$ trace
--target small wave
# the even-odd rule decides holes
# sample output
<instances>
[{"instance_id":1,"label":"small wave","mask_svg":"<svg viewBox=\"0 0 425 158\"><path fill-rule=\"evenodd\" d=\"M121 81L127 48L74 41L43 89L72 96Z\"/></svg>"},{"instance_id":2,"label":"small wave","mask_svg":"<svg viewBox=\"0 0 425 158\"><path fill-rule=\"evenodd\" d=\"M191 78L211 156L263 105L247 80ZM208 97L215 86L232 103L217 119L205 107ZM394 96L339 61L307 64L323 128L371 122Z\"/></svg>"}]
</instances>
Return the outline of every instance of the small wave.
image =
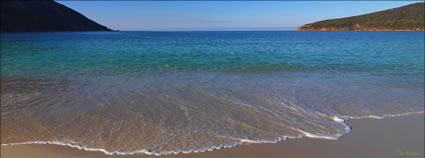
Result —
<instances>
[{"instance_id":1,"label":"small wave","mask_svg":"<svg viewBox=\"0 0 425 158\"><path fill-rule=\"evenodd\" d=\"M262 139L253 140L251 139L239 139L239 141L231 144L224 144L217 146L213 146L205 148L196 149L188 150L166 151L158 152L160 151L153 151L149 149L144 149L131 151L119 150L113 151L105 149L92 147L88 146L79 145L62 141L35 141L27 142L13 143L1 144L2 146L17 145L40 144L45 144L65 146L76 148L80 150L89 151L95 151L102 152L107 155L129 155L142 154L159 156L161 155L182 154L197 153L217 150L227 148L232 148L240 145L247 144L273 143L278 143L285 140L290 139L301 138L305 137L317 139L323 139L336 140L351 131L351 127L347 124L346 124L344 120L336 116L333 117L335 122L341 123L345 125L345 130L339 134L335 135L314 134L300 130L297 130L302 134L296 135L282 136L272 140Z\"/></svg>"},{"instance_id":2,"label":"small wave","mask_svg":"<svg viewBox=\"0 0 425 158\"><path fill-rule=\"evenodd\" d=\"M337 140L343 136L351 132L351 128L346 122L352 119L362 119L366 118L375 119L382 119L390 117L394 117L405 116L413 114L425 114L425 111L421 111L419 112L410 112L398 114L386 114L382 116L370 115L358 117L350 117L346 116L340 117L336 116L332 117L334 121L345 125L344 131L340 133L335 135L331 135L317 134L306 132L301 130L297 130L302 134L296 135L282 136L277 138L273 140L261 139L254 140L250 139L238 139L241 141L230 144L224 144L217 146L213 146L205 148L196 149L188 150L164 151L161 152L157 151L153 151L149 149L144 149L131 151L119 150L113 151L105 149L86 146L74 144L63 141L33 141L29 142L13 143L1 144L2 146L17 145L40 144L45 144L65 146L76 148L80 150L91 151L95 151L102 152L107 155L129 155L142 154L159 156L164 155L197 153L211 151L228 148L232 148L240 145L247 144L273 143L278 143L285 140L290 139L301 138L305 137L309 138L318 139Z\"/></svg>"},{"instance_id":3,"label":"small wave","mask_svg":"<svg viewBox=\"0 0 425 158\"><path fill-rule=\"evenodd\" d=\"M16 143L0 144L3 146L19 145L40 144L58 145L62 146L66 146L79 149L80 150L89 151L93 151L102 152L107 155L129 155L142 154L159 156L164 155L178 154L182 154L197 153L217 150L219 149L232 148L243 144L250 143L277 143L281 141L285 140L289 138L301 138L301 136L296 136L292 137L281 137L275 141L269 140L261 140L259 141L255 140L243 139L239 142L224 145L214 146L206 148L197 149L189 150L165 151L161 152L155 151L153 151L149 149L145 149L130 151L119 150L115 151L106 150L106 149L92 147L73 144L62 141L36 141L26 142Z\"/></svg>"},{"instance_id":4,"label":"small wave","mask_svg":"<svg viewBox=\"0 0 425 158\"><path fill-rule=\"evenodd\" d=\"M347 117L350 119L366 119L364 118L373 119L382 119L392 117L396 117L405 116L413 114L425 114L425 111L421 111L417 112L409 112L397 114L385 114L381 116L371 115L362 116L358 117Z\"/></svg>"},{"instance_id":5,"label":"small wave","mask_svg":"<svg viewBox=\"0 0 425 158\"><path fill-rule=\"evenodd\" d=\"M306 137L309 138L318 139L337 140L350 132L352 128L349 126L347 122L352 119L366 119L364 118L373 119L382 119L390 117L394 117L405 116L413 114L425 114L425 111L421 111L417 112L409 112L397 114L385 114L381 116L371 115L362 116L358 117L342 116L327 116L331 120L338 123L344 125L344 129L338 134L330 135L320 134L307 132L299 129L297 131L301 133L297 135L290 135L282 136L272 140L266 139L241 139L237 138L238 142L233 143L229 144L222 144L217 146L213 146L204 148L187 150L165 151L154 151L150 149L144 149L128 151L122 150L115 150L115 151L99 148L89 146L79 145L74 143L70 143L65 141L35 141L15 143L0 144L3 146L16 145L39 144L45 144L65 146L76 148L80 150L89 151L95 151L102 152L107 155L129 155L142 154L159 156L161 155L182 154L197 153L211 151L228 148L232 148L240 145L247 144L273 143L278 143L285 140L290 139L302 138ZM319 114L323 116L327 114L319 113Z\"/></svg>"},{"instance_id":6,"label":"small wave","mask_svg":"<svg viewBox=\"0 0 425 158\"><path fill-rule=\"evenodd\" d=\"M203 148L196 150L188 150L168 151L160 152L149 150L151 149L145 149L130 151L119 150L113 151L107 150L105 149L92 147L73 144L62 141L30 141L32 142L11 143L6 144L2 144L2 146L17 145L39 144L46 144L55 145L66 146L79 149L80 150L91 151L95 151L102 152L107 155L131 155L138 154L155 155L155 156L166 155L183 153L187 154L188 153L196 153L209 151L218 150L216 149L230 148L239 145L243 144L242 142L240 143L234 143L229 145L225 145L215 146L207 148Z\"/></svg>"},{"instance_id":7,"label":"small wave","mask_svg":"<svg viewBox=\"0 0 425 158\"><path fill-rule=\"evenodd\" d=\"M284 140L297 138L301 138L304 136L313 138L326 139L331 137L324 136L322 137L317 137L313 134L308 134L303 133L303 135L290 136L286 136L280 137L275 140L256 140L244 139L240 139L240 142L236 142L231 144L226 144L204 148L198 149L188 150L166 151L159 152L157 151L153 151L149 149L145 149L130 151L120 150L112 151L105 149L86 146L69 143L62 141L36 141L16 143L1 144L2 146L21 145L38 144L55 145L66 146L79 149L80 150L89 151L93 151L102 152L107 155L129 155L142 154L159 156L163 155L180 154L199 153L204 152L211 151L228 148L232 148L240 145L247 144L273 143L278 143Z\"/></svg>"}]
</instances>

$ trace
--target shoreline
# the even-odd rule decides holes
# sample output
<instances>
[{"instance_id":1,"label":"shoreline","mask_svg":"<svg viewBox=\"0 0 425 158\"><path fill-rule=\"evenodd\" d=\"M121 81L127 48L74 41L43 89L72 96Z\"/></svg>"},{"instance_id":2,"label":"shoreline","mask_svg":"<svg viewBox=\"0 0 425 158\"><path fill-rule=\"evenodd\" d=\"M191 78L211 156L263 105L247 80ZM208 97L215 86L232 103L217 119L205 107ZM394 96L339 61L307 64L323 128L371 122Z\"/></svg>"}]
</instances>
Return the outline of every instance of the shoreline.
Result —
<instances>
[{"instance_id":1,"label":"shoreline","mask_svg":"<svg viewBox=\"0 0 425 158\"><path fill-rule=\"evenodd\" d=\"M332 119L336 122L341 123L345 125L345 131L338 136L333 137L326 135L319 135L302 131L300 135L282 136L272 140L261 140L241 139L240 142L236 142L232 144L223 144L219 146L213 146L204 148L189 150L170 151L158 152L153 151L145 149L136 150L132 151L126 151L120 150L112 151L105 149L79 145L61 141L35 141L27 142L13 143L1 144L1 146L29 145L55 145L74 148L85 151L100 152L104 153L106 155L122 155L126 156L133 155L148 155L161 156L172 155L187 154L207 152L229 148L233 148L248 144L272 144L279 143L286 140L291 139L300 139L304 138L313 139L337 140L344 136L348 134L352 131L352 126L347 123L351 120L360 119L383 119L388 118L405 116L419 114L425 114L425 111L420 111L416 112L410 112L395 114L388 114L381 116L372 115L368 115L360 117L351 117L345 116L341 117L334 116Z\"/></svg>"},{"instance_id":2,"label":"shoreline","mask_svg":"<svg viewBox=\"0 0 425 158\"><path fill-rule=\"evenodd\" d=\"M335 148L342 148L342 151L347 150L339 155L345 157L349 156L347 148L356 149L348 146L354 145L361 148L363 147L355 140L366 140L367 144L379 142L384 142L387 140L374 140L372 136L379 137L379 135L387 136L390 135L392 139L397 138L397 139L371 147L386 149L385 152L375 152L375 154L388 154L389 144L396 144L400 141L394 141L399 138L404 137L411 137L416 138L405 142L415 142L416 139L421 141L404 145L398 148L407 147L410 149L392 149L392 155L395 157L405 156L410 157L420 157L424 155L423 149L424 145L423 141L424 121L424 112L418 112L411 115L407 114L390 117L386 117L385 119L375 118L350 119L347 123L352 127L352 131L337 140L317 139L305 137L296 139L291 138L275 143L254 143L246 142L236 147L229 148L223 147L217 148L218 150L208 150L204 152L184 153L157 156L145 154L121 155L107 155L101 151L97 150L91 150L81 149L77 147L71 147L62 145L46 144L3 145L1 147L1 157L59 157L101 157L122 158L145 157L192 157L192 156L209 158L210 157L256 157L260 156L277 157L284 155L300 156L305 155L317 156L317 152L321 151L319 155L323 155L332 154ZM392 131L405 130L405 132L416 133L407 135L392 132ZM317 150L307 152L303 151L303 148L309 149L314 148ZM401 128L404 126L408 126L408 128ZM383 131L385 129L393 129ZM236 156L228 156L230 155L238 155Z\"/></svg>"}]
</instances>

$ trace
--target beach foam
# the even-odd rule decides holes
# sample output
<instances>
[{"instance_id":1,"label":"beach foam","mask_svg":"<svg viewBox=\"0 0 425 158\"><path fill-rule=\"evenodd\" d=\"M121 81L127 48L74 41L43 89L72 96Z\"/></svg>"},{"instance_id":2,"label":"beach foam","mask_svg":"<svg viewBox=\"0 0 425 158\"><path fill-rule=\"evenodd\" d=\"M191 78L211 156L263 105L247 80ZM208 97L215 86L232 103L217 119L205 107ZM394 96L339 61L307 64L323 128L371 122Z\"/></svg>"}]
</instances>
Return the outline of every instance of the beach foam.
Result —
<instances>
[{"instance_id":1,"label":"beach foam","mask_svg":"<svg viewBox=\"0 0 425 158\"><path fill-rule=\"evenodd\" d=\"M273 140L260 140L240 139L240 142L229 144L217 146L213 146L206 148L197 149L189 150L165 151L160 152L156 151L152 151L149 149L143 149L132 151L128 151L120 150L112 151L105 149L73 144L62 141L37 141L16 143L0 144L3 146L15 145L38 144L48 144L55 145L66 146L79 149L79 150L92 151L102 152L107 155L129 155L142 154L159 156L161 155L180 154L184 154L204 152L236 147L248 143L278 143L285 140L289 139L302 138L306 137L308 138L319 139L336 140L341 137L347 134L351 131L351 127L346 124L346 131L338 135L330 136L331 135L313 134L308 132L300 131L302 134L299 135L283 136ZM396 117L405 116L413 114L424 114L425 112L421 111L422 112L410 112L406 113L396 114L381 116L373 116L355 117L350 119L383 119L389 117ZM336 116L334 116L335 121L341 123L347 122L342 119Z\"/></svg>"}]
</instances>

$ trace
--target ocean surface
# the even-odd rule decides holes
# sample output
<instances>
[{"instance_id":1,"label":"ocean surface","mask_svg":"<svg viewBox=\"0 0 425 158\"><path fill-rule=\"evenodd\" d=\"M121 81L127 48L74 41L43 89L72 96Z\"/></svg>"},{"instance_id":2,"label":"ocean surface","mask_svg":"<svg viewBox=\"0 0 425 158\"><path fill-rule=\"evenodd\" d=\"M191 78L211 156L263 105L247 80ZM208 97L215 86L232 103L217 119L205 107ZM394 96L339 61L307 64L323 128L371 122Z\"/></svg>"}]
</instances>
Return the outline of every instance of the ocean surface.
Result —
<instances>
[{"instance_id":1,"label":"ocean surface","mask_svg":"<svg viewBox=\"0 0 425 158\"><path fill-rule=\"evenodd\" d=\"M99 150L109 154L131 154L142 153L155 155L206 151L234 146L249 142L253 143L276 142L290 138L309 137L313 138L336 139L350 132L347 120L362 118L378 118L424 112L424 32L295 32L289 31L225 32L75 32L39 33L1 33L1 145L35 143L46 143L72 146L88 150Z\"/></svg>"}]
</instances>

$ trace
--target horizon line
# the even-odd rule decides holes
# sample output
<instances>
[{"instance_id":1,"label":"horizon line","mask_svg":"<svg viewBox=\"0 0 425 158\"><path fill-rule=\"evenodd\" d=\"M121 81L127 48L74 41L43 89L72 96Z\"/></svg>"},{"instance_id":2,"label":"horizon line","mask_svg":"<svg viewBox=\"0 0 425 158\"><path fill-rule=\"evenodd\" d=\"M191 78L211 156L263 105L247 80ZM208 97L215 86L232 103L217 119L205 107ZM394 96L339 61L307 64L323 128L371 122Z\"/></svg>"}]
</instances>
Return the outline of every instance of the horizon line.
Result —
<instances>
[{"instance_id":1,"label":"horizon line","mask_svg":"<svg viewBox=\"0 0 425 158\"><path fill-rule=\"evenodd\" d=\"M292 31L299 27L293 27L249 27L243 28L245 27L237 28L161 28L157 29L153 28L145 29L116 29L114 30L123 31Z\"/></svg>"}]
</instances>

